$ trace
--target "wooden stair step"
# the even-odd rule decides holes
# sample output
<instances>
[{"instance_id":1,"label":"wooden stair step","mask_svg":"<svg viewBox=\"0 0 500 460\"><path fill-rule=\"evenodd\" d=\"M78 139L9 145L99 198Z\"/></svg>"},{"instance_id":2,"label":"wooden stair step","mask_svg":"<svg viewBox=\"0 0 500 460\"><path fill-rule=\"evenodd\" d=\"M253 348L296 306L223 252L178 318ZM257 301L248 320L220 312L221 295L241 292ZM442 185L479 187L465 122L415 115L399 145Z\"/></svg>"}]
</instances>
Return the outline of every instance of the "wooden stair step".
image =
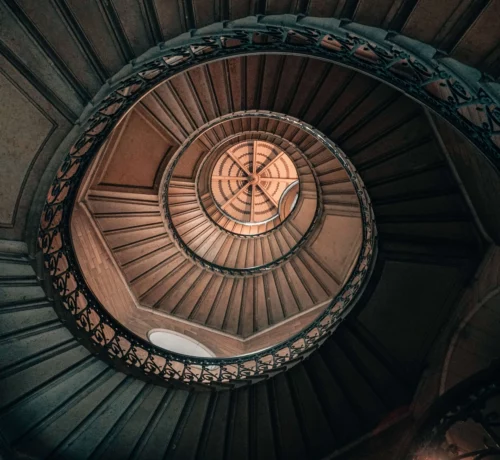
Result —
<instances>
[{"instance_id":1,"label":"wooden stair step","mask_svg":"<svg viewBox=\"0 0 500 460\"><path fill-rule=\"evenodd\" d=\"M364 430L364 421L360 419L343 390L338 384L322 358L321 353L315 353L309 359L305 361L304 365L315 391L322 403L324 412L332 431L334 442L339 445L346 444L354 441Z\"/></svg>"},{"instance_id":2,"label":"wooden stair step","mask_svg":"<svg viewBox=\"0 0 500 460\"><path fill-rule=\"evenodd\" d=\"M168 246L158 248L157 250L151 253L144 253L142 257L138 260L136 260L122 267L123 272L127 280L131 281L137 279L154 267L158 266L171 257L179 252L173 243L169 243Z\"/></svg>"},{"instance_id":3,"label":"wooden stair step","mask_svg":"<svg viewBox=\"0 0 500 460\"><path fill-rule=\"evenodd\" d=\"M304 366L295 367L285 374L287 380L291 391L293 402L306 444L311 455L316 458L321 458L331 452L335 439L326 419L324 409L317 397L306 370Z\"/></svg>"},{"instance_id":4,"label":"wooden stair step","mask_svg":"<svg viewBox=\"0 0 500 460\"><path fill-rule=\"evenodd\" d=\"M109 197L98 197L98 199L89 196L88 201L88 207L92 213L107 213L146 212L158 209L158 201L157 199L145 201L131 198L128 200Z\"/></svg>"},{"instance_id":5,"label":"wooden stair step","mask_svg":"<svg viewBox=\"0 0 500 460\"><path fill-rule=\"evenodd\" d=\"M372 425L376 420L380 420L381 415L385 412L385 406L370 386L370 382L366 382L359 374L357 370L334 341L328 341L321 350L321 354L331 372L333 372L336 380L343 390L344 394L348 393L351 406L367 426Z\"/></svg>"},{"instance_id":6,"label":"wooden stair step","mask_svg":"<svg viewBox=\"0 0 500 460\"><path fill-rule=\"evenodd\" d=\"M64 449L66 439L71 440L72 431L79 426L77 421L84 421L99 413L99 408L103 408L117 400L129 386L131 383L131 378L127 379L124 374L115 373L111 373L107 379L102 384L83 399L62 414L49 425L44 426L37 436L30 439L25 439L23 444L28 448L23 449L28 454L46 457L50 455L57 457L58 451L58 447ZM44 443L43 440L50 433L50 443Z\"/></svg>"},{"instance_id":7,"label":"wooden stair step","mask_svg":"<svg viewBox=\"0 0 500 460\"><path fill-rule=\"evenodd\" d=\"M243 301L243 291L245 280L241 278L234 279L230 297L227 305L221 329L232 334L238 334Z\"/></svg>"},{"instance_id":8,"label":"wooden stair step","mask_svg":"<svg viewBox=\"0 0 500 460\"><path fill-rule=\"evenodd\" d=\"M205 418L210 398L210 393L206 392L198 392L200 393L190 394L188 403L185 408L177 425L168 449L166 453L166 458L188 459L195 458L198 448L198 443L204 427Z\"/></svg>"},{"instance_id":9,"label":"wooden stair step","mask_svg":"<svg viewBox=\"0 0 500 460\"><path fill-rule=\"evenodd\" d=\"M421 215L441 215L446 218L446 216L462 216L466 217L470 214L463 201L462 196L457 192L444 195L429 196L415 199L410 202L406 201L375 205L374 210L376 215L379 219L384 217L393 216L400 216L411 215L417 217Z\"/></svg>"},{"instance_id":10,"label":"wooden stair step","mask_svg":"<svg viewBox=\"0 0 500 460\"><path fill-rule=\"evenodd\" d=\"M144 433L132 454L132 459L149 458L164 458L172 444L175 445L174 438L175 431L181 417L188 403L189 398L193 396L188 392L171 390L167 390L153 414L153 415L144 431Z\"/></svg>"},{"instance_id":11,"label":"wooden stair step","mask_svg":"<svg viewBox=\"0 0 500 460\"><path fill-rule=\"evenodd\" d=\"M395 93L393 89L389 86L384 84L379 84L374 91L367 93L365 98L350 112L349 116L342 118L340 122L335 123L335 126L331 130L330 137L335 139L340 143L355 134L363 136L363 131L375 125L381 129L386 125L390 124L389 118L397 111L396 106L408 105L401 102L402 95Z\"/></svg>"},{"instance_id":12,"label":"wooden stair step","mask_svg":"<svg viewBox=\"0 0 500 460\"><path fill-rule=\"evenodd\" d=\"M127 245L130 245L138 241L159 236L165 234L165 228L163 223L156 223L152 225L140 226L136 226L126 229L120 229L119 231L112 233L108 232L104 233L105 238L111 248L121 248Z\"/></svg>"},{"instance_id":13,"label":"wooden stair step","mask_svg":"<svg viewBox=\"0 0 500 460\"><path fill-rule=\"evenodd\" d=\"M428 196L431 194L440 194L444 192L449 192L452 188L452 184L446 170L441 169L436 169L406 178L397 179L396 177L393 181L376 186L370 187L370 195L374 204L378 204L383 200L394 198L396 202L398 199L402 201L419 193L424 196ZM421 196L415 196L416 199Z\"/></svg>"},{"instance_id":14,"label":"wooden stair step","mask_svg":"<svg viewBox=\"0 0 500 460\"><path fill-rule=\"evenodd\" d=\"M134 283L132 283L132 289L141 302L147 302L150 292L158 290L158 285L163 286L165 282L170 276L172 274L174 274L179 267L187 262L183 256L179 253L176 253L168 258L154 269L144 273L144 275Z\"/></svg>"},{"instance_id":15,"label":"wooden stair step","mask_svg":"<svg viewBox=\"0 0 500 460\"><path fill-rule=\"evenodd\" d=\"M209 320L212 320L210 314L216 312L219 296L223 290L222 284L225 283L225 277L212 275L207 286L204 289L203 293L194 306L194 309L189 314L188 318L193 320L202 324L208 324Z\"/></svg>"},{"instance_id":16,"label":"wooden stair step","mask_svg":"<svg viewBox=\"0 0 500 460\"><path fill-rule=\"evenodd\" d=\"M104 232L127 229L133 229L139 226L162 225L162 219L159 211L154 213L154 215L149 216L134 216L130 217L117 215L113 217L97 217L97 221L99 226Z\"/></svg>"},{"instance_id":17,"label":"wooden stair step","mask_svg":"<svg viewBox=\"0 0 500 460\"><path fill-rule=\"evenodd\" d=\"M369 138L364 140L357 140L357 135L342 144L342 148L349 153L349 157L356 167L361 167L363 164L377 160L387 155L391 155L391 152L405 150L409 147L431 138L428 123L423 113L420 113L413 116L403 119L389 130L377 133Z\"/></svg>"},{"instance_id":18,"label":"wooden stair step","mask_svg":"<svg viewBox=\"0 0 500 460\"><path fill-rule=\"evenodd\" d=\"M56 458L66 458L70 455L76 459L86 459L93 455L95 451L103 441L105 441L110 432L119 420L126 416L129 409L134 406L144 389L146 384L131 377L127 377L123 384L113 392L112 396L103 404L99 405L95 411L85 419L83 424L77 427L52 454ZM62 419L60 423L65 423Z\"/></svg>"},{"instance_id":19,"label":"wooden stair step","mask_svg":"<svg viewBox=\"0 0 500 460\"><path fill-rule=\"evenodd\" d=\"M193 284L188 287L187 284L180 289L185 289L185 295L175 306L175 315L187 319L189 319L194 310L199 310L206 296L207 292L206 291L210 289L210 284L214 275L207 271L201 271L200 276L198 276Z\"/></svg>"},{"instance_id":20,"label":"wooden stair step","mask_svg":"<svg viewBox=\"0 0 500 460\"><path fill-rule=\"evenodd\" d=\"M238 281L234 278L221 278L222 282L216 285L218 288L216 297L212 307L210 309L206 323L208 326L222 330L226 313L229 309L233 288ZM213 298L213 293L208 298Z\"/></svg>"},{"instance_id":21,"label":"wooden stair step","mask_svg":"<svg viewBox=\"0 0 500 460\"><path fill-rule=\"evenodd\" d=\"M204 233L212 230L212 226L208 220L204 219L205 220L201 220L191 227L186 227L179 232L179 234L185 244L189 247L192 241L197 241L203 239Z\"/></svg>"},{"instance_id":22,"label":"wooden stair step","mask_svg":"<svg viewBox=\"0 0 500 460\"><path fill-rule=\"evenodd\" d=\"M404 222L396 223L381 223L377 226L381 234L387 233L392 234L397 234L403 237L433 237L440 236L455 241L474 241L476 237L474 226L469 222L417 222L408 223Z\"/></svg>"},{"instance_id":23,"label":"wooden stair step","mask_svg":"<svg viewBox=\"0 0 500 460\"><path fill-rule=\"evenodd\" d=\"M183 301L188 294L193 290L197 288L197 284L201 275L202 275L203 271L202 269L196 266L192 266L189 271L185 272L182 277L182 282L178 282L169 290L167 295L165 295L163 299L155 304L155 307L164 312L171 313L175 311L179 303Z\"/></svg>"},{"instance_id":24,"label":"wooden stair step","mask_svg":"<svg viewBox=\"0 0 500 460\"><path fill-rule=\"evenodd\" d=\"M159 308L172 289L178 285L186 275L193 267L191 263L186 260L182 260L168 275L142 295L141 300L144 304L153 308Z\"/></svg>"},{"instance_id":25,"label":"wooden stair step","mask_svg":"<svg viewBox=\"0 0 500 460\"><path fill-rule=\"evenodd\" d=\"M273 404L273 411L276 412L279 423L276 427L277 431L277 442L281 449L283 457L289 459L300 459L307 458L307 450L303 432L298 416L297 410L294 403L288 380L285 374L279 374L270 381L271 391L271 396L270 400Z\"/></svg>"},{"instance_id":26,"label":"wooden stair step","mask_svg":"<svg viewBox=\"0 0 500 460\"><path fill-rule=\"evenodd\" d=\"M143 255L151 253L165 247L171 243L170 239L165 231L164 233L148 238L138 240L121 247L113 248L113 252L118 262L122 265L126 265L132 263L136 260L140 260Z\"/></svg>"},{"instance_id":27,"label":"wooden stair step","mask_svg":"<svg viewBox=\"0 0 500 460\"><path fill-rule=\"evenodd\" d=\"M219 230L209 227L205 232L200 234L198 238L191 240L189 247L201 257L207 260L205 254L211 249L212 245L216 243L217 240L223 236L217 231Z\"/></svg>"},{"instance_id":28,"label":"wooden stair step","mask_svg":"<svg viewBox=\"0 0 500 460\"><path fill-rule=\"evenodd\" d=\"M198 447L198 458L205 458L208 460L217 460L224 458L225 452L226 431L228 427L228 416L231 396L231 392L218 392L211 395L211 400L208 407L203 426L203 430Z\"/></svg>"},{"instance_id":29,"label":"wooden stair step","mask_svg":"<svg viewBox=\"0 0 500 460\"><path fill-rule=\"evenodd\" d=\"M138 407L134 409L124 426L120 426L105 445L100 446L99 452L94 453L96 459L117 458L137 458L144 446L144 443L151 435L155 425L152 422L163 407L166 396L168 390L159 386L149 385L144 391L143 399L140 400Z\"/></svg>"},{"instance_id":30,"label":"wooden stair step","mask_svg":"<svg viewBox=\"0 0 500 460\"><path fill-rule=\"evenodd\" d=\"M250 460L249 456L250 452L249 437L249 426L250 422L249 405L249 388L242 388L241 390L231 395L231 404L228 419L229 425L226 434L226 452L227 458L240 458L243 460Z\"/></svg>"}]
</instances>

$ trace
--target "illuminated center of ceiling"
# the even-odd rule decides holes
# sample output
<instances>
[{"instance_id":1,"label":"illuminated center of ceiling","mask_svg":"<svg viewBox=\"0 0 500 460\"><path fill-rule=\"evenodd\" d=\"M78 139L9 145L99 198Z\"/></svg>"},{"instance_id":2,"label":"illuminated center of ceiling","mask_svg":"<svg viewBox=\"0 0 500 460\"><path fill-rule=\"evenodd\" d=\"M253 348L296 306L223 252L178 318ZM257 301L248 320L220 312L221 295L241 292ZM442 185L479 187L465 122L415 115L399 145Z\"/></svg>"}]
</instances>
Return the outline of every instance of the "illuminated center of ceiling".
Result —
<instances>
[{"instance_id":1,"label":"illuminated center of ceiling","mask_svg":"<svg viewBox=\"0 0 500 460\"><path fill-rule=\"evenodd\" d=\"M215 164L211 178L211 190L214 201L218 207L226 216L235 221L247 225L255 225L265 223L279 217L284 218L282 206L284 196L291 191L296 194L298 189L298 175L293 162L284 151L277 146L270 143L258 140L248 140L237 144L231 147L222 154ZM286 215L292 210L289 206L285 213Z\"/></svg>"}]
</instances>

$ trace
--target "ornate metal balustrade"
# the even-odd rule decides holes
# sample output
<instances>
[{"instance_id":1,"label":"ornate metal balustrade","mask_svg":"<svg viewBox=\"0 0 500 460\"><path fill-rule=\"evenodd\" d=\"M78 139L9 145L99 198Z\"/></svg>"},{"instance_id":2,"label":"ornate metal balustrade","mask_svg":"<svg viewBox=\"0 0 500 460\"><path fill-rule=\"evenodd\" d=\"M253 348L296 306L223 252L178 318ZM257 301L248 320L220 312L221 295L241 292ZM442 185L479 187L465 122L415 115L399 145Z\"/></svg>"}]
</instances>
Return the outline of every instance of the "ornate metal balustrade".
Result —
<instances>
[{"instance_id":1,"label":"ornate metal balustrade","mask_svg":"<svg viewBox=\"0 0 500 460\"><path fill-rule=\"evenodd\" d=\"M483 371L455 387L443 396L431 410L416 442L416 447L410 455L411 460L492 460L500 457L500 366L496 365L492 368Z\"/></svg>"},{"instance_id":2,"label":"ornate metal balustrade","mask_svg":"<svg viewBox=\"0 0 500 460\"><path fill-rule=\"evenodd\" d=\"M314 323L290 339L266 351L235 359L196 359L162 351L126 330L109 315L89 290L79 269L71 243L69 228L72 207L79 184L91 160L118 121L134 103L148 91L175 74L200 63L235 55L266 52L291 53L313 56L338 63L373 76L394 86L435 111L466 135L496 166L500 166L500 129L499 86L475 70L448 58L444 59L431 47L396 34L339 20L288 16L254 17L215 25L189 33L155 47L128 65L106 83L86 109L79 120L80 135L60 168L48 193L41 219L38 241L54 287L72 325L91 342L102 356L157 381L178 381L217 385L251 382L283 369L306 356L327 338L356 302L369 276L376 255L376 235L373 216L369 216L371 225L364 227L362 250L351 277L339 294ZM362 207L369 210L369 202L362 202Z\"/></svg>"}]
</instances>

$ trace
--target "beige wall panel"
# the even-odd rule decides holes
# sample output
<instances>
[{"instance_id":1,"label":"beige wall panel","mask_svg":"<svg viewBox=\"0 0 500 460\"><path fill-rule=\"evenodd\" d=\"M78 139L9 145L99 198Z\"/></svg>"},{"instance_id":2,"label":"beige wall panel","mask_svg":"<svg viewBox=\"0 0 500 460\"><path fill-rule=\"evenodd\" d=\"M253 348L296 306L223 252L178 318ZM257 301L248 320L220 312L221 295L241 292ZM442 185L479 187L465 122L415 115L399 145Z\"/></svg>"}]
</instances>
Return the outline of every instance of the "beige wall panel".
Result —
<instances>
[{"instance_id":1,"label":"beige wall panel","mask_svg":"<svg viewBox=\"0 0 500 460\"><path fill-rule=\"evenodd\" d=\"M25 95L4 74L0 72L0 118L2 122L0 133L0 226L11 227L14 223L24 184L39 153L55 128L55 124Z\"/></svg>"}]
</instances>

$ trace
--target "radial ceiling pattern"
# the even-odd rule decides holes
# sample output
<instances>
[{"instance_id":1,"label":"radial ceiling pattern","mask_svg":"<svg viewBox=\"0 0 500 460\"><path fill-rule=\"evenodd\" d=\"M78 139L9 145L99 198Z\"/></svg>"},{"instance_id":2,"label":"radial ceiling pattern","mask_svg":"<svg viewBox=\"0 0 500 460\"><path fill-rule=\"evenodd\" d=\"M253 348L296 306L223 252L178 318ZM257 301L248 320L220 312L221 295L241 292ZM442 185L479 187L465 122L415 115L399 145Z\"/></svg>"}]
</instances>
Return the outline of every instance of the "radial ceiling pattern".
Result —
<instances>
[{"instance_id":1,"label":"radial ceiling pattern","mask_svg":"<svg viewBox=\"0 0 500 460\"><path fill-rule=\"evenodd\" d=\"M347 69L312 58L262 54L217 61L180 73L146 96L129 112L129 129L114 132L103 159L105 173L89 186L88 209L122 276L122 283L127 283L140 309L131 306L129 327L143 336L146 312L154 312L154 319L180 320L202 325L206 333L218 332L240 339L277 337L277 326L289 327L288 320L303 319L321 309L321 304L336 295L350 272L358 243L359 200L345 171L323 146L286 122L266 118L236 122L232 110L255 110L260 106L288 116L296 116L338 142L350 156L369 187L378 207L380 232L389 248L403 258L410 254L421 254L422 262L428 263L428 253L435 254L439 240L427 251L427 242L445 234L470 245L467 219L454 222L457 197L449 195L450 203L437 196L431 212L438 212L442 221L430 223L425 214L430 207L421 195L452 188L424 114L416 104L389 87ZM293 212L277 230L260 239L246 236L257 226L239 224L222 215L210 193L215 175L238 179L219 181L235 188L219 199L219 208L248 183L255 163L260 184L274 184L264 178L295 178L284 168L286 159L293 159L300 182L300 197ZM287 260L288 252L298 244L313 218L318 189L324 205L324 217L318 220L318 234ZM224 281L219 271L252 270L274 262L278 257L283 263L270 272L250 276L230 275ZM166 201L175 238L161 216L157 193L169 190ZM156 180L172 160L176 161L168 189ZM239 134L232 151L233 158L217 146L226 140ZM158 152L156 162L145 162L145 140L149 140L147 152ZM240 196L251 199L251 186L264 195L258 184L250 184ZM213 120L213 131L198 135L208 119ZM190 135L191 140L177 162L176 153ZM295 68L304 69L298 82L292 77ZM287 152L275 164L264 170L281 151ZM255 133L261 132L253 162ZM132 131L136 140L140 131L148 134L133 144ZM288 143L293 143L303 154L294 154ZM201 97L200 87L215 97ZM260 199L274 213L266 195ZM214 159L203 163L210 151L215 153ZM271 85L280 70L280 84ZM132 179L126 174L131 168L136 172ZM141 170L145 179L134 180ZM218 273L205 266L216 265ZM217 161L227 164L221 170ZM226 123L217 119L226 115ZM279 203L280 193L273 198Z\"/></svg>"},{"instance_id":2,"label":"radial ceiling pattern","mask_svg":"<svg viewBox=\"0 0 500 460\"><path fill-rule=\"evenodd\" d=\"M291 159L281 150L276 146L270 143L257 140L244 141L231 147L222 154L216 163L211 176L211 188L213 197L220 210L228 217L237 222L249 225L261 224L272 220L279 216L281 199L290 188L290 186L298 181L297 171Z\"/></svg>"},{"instance_id":3,"label":"radial ceiling pattern","mask_svg":"<svg viewBox=\"0 0 500 460\"><path fill-rule=\"evenodd\" d=\"M276 344L277 328L291 330L290 323L311 317L336 295L350 272L359 239L359 200L347 174L320 142L309 142L306 135L286 122L271 119L241 122L234 121L235 110L249 112L262 109L302 120L338 143L355 164L375 200L385 250L405 261L409 254L427 264L433 256L441 268L445 255L435 253L444 236L455 239L461 251L473 244L469 221L460 214L459 193L449 194L454 189L421 107L389 87L348 69L313 58L261 54L219 60L183 71L152 91L129 112L130 122L149 135L132 144L126 134L133 132L127 128L120 137L116 129L116 149L108 142L110 161L105 175L89 188L88 207L127 287L116 291L132 293L139 308L131 305L128 326L142 336L146 313L166 321L178 318L194 329L199 323L207 334L219 332L242 343L269 337ZM254 136L257 131L266 136L258 139L278 146L295 162L300 181L300 201L282 227L265 228L266 237L252 238L253 226L227 222L211 200L213 166L223 154L229 171L215 173L241 178L243 188L249 175L217 146L234 135ZM318 219L318 234L288 258L315 217L317 190L324 205L324 218ZM418 284L418 293L428 283L427 274L442 285L449 282L447 271L437 274L426 267ZM238 154L245 168L253 171L253 143ZM168 189L159 180L162 169L173 172ZM279 257L280 263L270 272L256 274L256 269L273 263ZM277 153L268 153L268 160L255 161L259 172ZM157 152L155 165L143 160L150 151ZM169 190L164 205L158 203L158 191ZM143 139L158 139L145 152ZM201 135L209 119L214 132ZM215 152L214 161L202 162L209 152ZM294 154L286 143L293 143L302 153ZM144 174L140 182L133 180L142 167ZM170 220L163 219L160 211L169 210ZM208 174L197 174L206 163ZM131 179L126 173L132 168L137 172ZM243 270L253 271L251 276L239 275ZM227 124L220 124L220 116L227 116ZM176 160L175 169L167 168L170 161ZM220 276L222 270L238 275ZM222 352L236 355L228 346ZM294 79L296 68L304 70ZM437 195L429 205L430 193ZM439 193L446 192L446 201Z\"/></svg>"}]
</instances>

